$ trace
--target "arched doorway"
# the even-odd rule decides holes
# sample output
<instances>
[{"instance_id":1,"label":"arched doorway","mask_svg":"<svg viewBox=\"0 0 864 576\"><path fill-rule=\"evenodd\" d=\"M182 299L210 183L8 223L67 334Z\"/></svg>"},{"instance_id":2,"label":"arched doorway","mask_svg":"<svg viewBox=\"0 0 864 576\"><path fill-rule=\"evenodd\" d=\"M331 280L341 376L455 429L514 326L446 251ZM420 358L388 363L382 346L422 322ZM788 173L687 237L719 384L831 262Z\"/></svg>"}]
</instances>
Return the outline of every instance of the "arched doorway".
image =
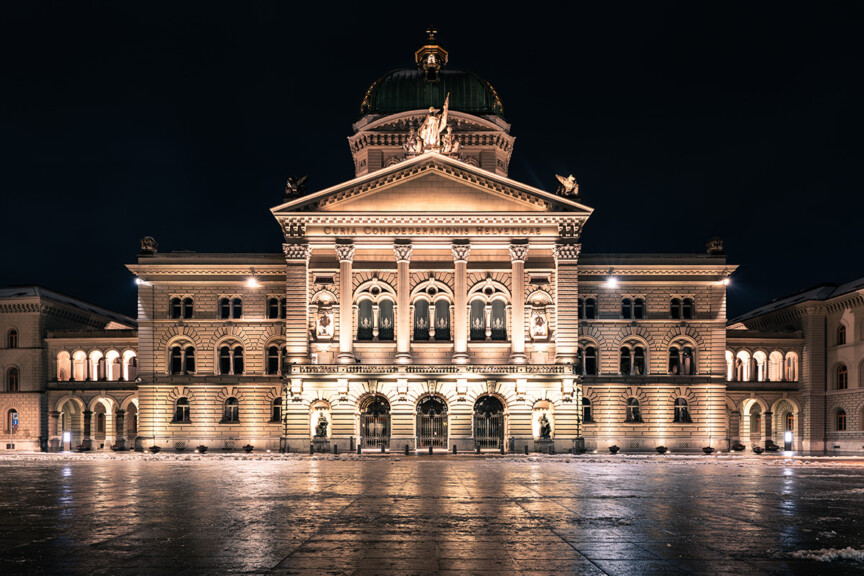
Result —
<instances>
[{"instance_id":1,"label":"arched doorway","mask_svg":"<svg viewBox=\"0 0 864 576\"><path fill-rule=\"evenodd\" d=\"M473 418L473 433L475 441L475 446L481 448L501 448L504 444L505 422L504 406L500 399L491 395L483 395L475 402Z\"/></svg>"},{"instance_id":2,"label":"arched doorway","mask_svg":"<svg viewBox=\"0 0 864 576\"><path fill-rule=\"evenodd\" d=\"M375 394L364 399L360 406L360 443L363 448L372 448L389 447L390 435L390 404L384 396Z\"/></svg>"},{"instance_id":3,"label":"arched doorway","mask_svg":"<svg viewBox=\"0 0 864 576\"><path fill-rule=\"evenodd\" d=\"M436 447L447 448L448 440L448 407L444 399L438 396L429 395L423 398L418 402L416 410L416 424L417 444L418 448Z\"/></svg>"}]
</instances>

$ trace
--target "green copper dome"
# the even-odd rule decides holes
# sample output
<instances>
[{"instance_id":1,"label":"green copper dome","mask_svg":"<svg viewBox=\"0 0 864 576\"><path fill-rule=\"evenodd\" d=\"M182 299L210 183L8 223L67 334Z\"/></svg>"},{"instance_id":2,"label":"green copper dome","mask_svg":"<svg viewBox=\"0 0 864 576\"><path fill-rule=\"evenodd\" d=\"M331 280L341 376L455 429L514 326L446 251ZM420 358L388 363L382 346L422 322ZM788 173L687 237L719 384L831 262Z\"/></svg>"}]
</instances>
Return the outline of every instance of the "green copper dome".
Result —
<instances>
[{"instance_id":1,"label":"green copper dome","mask_svg":"<svg viewBox=\"0 0 864 576\"><path fill-rule=\"evenodd\" d=\"M448 93L450 97L449 106L451 110L477 115L496 115L503 118L503 109L500 98L491 84L473 73L459 70L441 70L437 72L435 80L427 80L427 74L422 70L401 69L390 72L371 85L366 94L361 105L361 114L378 114L387 115L412 110L433 108L440 109Z\"/></svg>"}]
</instances>

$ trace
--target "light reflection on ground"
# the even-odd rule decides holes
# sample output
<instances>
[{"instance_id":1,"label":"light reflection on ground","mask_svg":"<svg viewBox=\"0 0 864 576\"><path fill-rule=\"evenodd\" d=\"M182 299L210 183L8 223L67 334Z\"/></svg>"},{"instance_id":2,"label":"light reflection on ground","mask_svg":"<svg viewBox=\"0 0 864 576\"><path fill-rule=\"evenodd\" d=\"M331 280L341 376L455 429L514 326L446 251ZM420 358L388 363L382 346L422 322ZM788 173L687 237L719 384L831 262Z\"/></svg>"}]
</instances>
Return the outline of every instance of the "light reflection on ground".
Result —
<instances>
[{"instance_id":1,"label":"light reflection on ground","mask_svg":"<svg viewBox=\"0 0 864 576\"><path fill-rule=\"evenodd\" d=\"M583 457L491 458L431 456L317 458L271 455L252 457L147 455L67 455L0 458L0 574L423 574L663 574L858 573L864 565L850 560L825 563L791 557L798 550L864 548L864 469L855 461L737 458Z\"/></svg>"}]
</instances>

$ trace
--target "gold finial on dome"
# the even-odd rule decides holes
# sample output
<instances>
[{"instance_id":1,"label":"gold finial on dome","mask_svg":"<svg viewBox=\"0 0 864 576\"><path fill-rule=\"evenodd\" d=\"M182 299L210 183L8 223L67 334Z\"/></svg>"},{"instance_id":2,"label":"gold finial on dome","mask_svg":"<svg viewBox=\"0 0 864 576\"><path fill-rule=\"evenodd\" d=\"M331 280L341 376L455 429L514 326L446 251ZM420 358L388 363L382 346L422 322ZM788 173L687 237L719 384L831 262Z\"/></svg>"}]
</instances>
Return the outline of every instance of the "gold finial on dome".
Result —
<instances>
[{"instance_id":1,"label":"gold finial on dome","mask_svg":"<svg viewBox=\"0 0 864 576\"><path fill-rule=\"evenodd\" d=\"M427 81L437 81L439 70L447 64L448 58L448 52L439 45L436 36L438 32L434 26L429 26L426 30L428 37L425 45L415 52L415 59L419 69L424 70Z\"/></svg>"}]
</instances>

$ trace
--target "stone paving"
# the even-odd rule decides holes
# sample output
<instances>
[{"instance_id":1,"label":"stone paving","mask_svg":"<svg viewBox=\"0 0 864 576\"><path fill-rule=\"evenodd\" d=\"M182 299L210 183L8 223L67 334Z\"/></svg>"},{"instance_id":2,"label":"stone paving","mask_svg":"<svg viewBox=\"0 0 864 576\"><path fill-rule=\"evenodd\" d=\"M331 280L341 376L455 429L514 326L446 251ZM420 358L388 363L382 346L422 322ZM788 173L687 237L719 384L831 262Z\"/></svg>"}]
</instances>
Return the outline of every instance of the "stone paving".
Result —
<instances>
[{"instance_id":1,"label":"stone paving","mask_svg":"<svg viewBox=\"0 0 864 576\"><path fill-rule=\"evenodd\" d=\"M864 547L864 461L803 461L744 458L583 457L491 458L466 456L356 457L255 457L131 455L122 458L36 455L32 459L0 457L0 575L127 574L425 575L680 574L856 574L864 572L862 560L815 561L795 558L795 551L844 550L853 557Z\"/></svg>"}]
</instances>

